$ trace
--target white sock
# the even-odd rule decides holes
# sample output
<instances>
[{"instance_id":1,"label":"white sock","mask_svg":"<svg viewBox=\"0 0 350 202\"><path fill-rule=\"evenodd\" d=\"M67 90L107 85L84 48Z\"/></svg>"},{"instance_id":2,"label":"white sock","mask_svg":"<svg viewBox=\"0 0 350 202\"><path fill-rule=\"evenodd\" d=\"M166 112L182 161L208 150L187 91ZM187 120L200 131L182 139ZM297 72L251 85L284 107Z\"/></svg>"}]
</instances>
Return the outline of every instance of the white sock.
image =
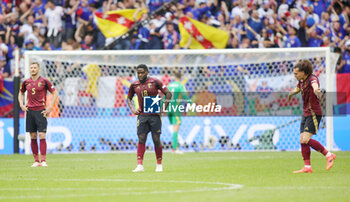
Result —
<instances>
[{"instance_id":1,"label":"white sock","mask_svg":"<svg viewBox=\"0 0 350 202\"><path fill-rule=\"evenodd\" d=\"M304 167L309 168L311 168L311 165L304 165Z\"/></svg>"},{"instance_id":2,"label":"white sock","mask_svg":"<svg viewBox=\"0 0 350 202\"><path fill-rule=\"evenodd\" d=\"M326 154L326 158L327 157L331 156L331 152L329 152Z\"/></svg>"}]
</instances>

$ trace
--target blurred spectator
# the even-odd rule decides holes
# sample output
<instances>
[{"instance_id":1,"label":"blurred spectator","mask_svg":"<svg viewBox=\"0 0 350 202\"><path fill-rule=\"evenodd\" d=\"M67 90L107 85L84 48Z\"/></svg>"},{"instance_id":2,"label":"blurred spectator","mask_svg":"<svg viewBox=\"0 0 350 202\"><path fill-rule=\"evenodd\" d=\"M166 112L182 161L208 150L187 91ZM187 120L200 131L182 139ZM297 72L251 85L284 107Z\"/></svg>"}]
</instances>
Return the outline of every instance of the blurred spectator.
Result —
<instances>
[{"instance_id":1,"label":"blurred spectator","mask_svg":"<svg viewBox=\"0 0 350 202\"><path fill-rule=\"evenodd\" d=\"M263 6L258 9L259 18L262 19L262 18L266 18L270 20L272 20L272 17L274 13L272 9L270 8L270 4L269 0L264 0L263 2Z\"/></svg>"},{"instance_id":2,"label":"blurred spectator","mask_svg":"<svg viewBox=\"0 0 350 202\"><path fill-rule=\"evenodd\" d=\"M321 18L322 12L326 10L324 0L312 0L311 2L310 0L310 5L313 7L314 11L314 13L318 15L319 17L320 18Z\"/></svg>"},{"instance_id":3,"label":"blurred spectator","mask_svg":"<svg viewBox=\"0 0 350 202\"><path fill-rule=\"evenodd\" d=\"M322 38L322 36L318 35L317 34L316 29L315 31L315 27L314 25L312 29L310 29L308 36L309 40L308 38L308 46L311 47L321 47L322 43L323 43Z\"/></svg>"},{"instance_id":4,"label":"blurred spectator","mask_svg":"<svg viewBox=\"0 0 350 202\"><path fill-rule=\"evenodd\" d=\"M174 26L172 22L167 22L166 26L166 30L164 34L163 33L164 49L172 49L174 48L177 43L178 45L179 39L179 34L174 28Z\"/></svg>"},{"instance_id":5,"label":"blurred spectator","mask_svg":"<svg viewBox=\"0 0 350 202\"><path fill-rule=\"evenodd\" d=\"M148 28L148 26L144 26L142 25L139 29L137 33L136 39L135 42L134 49L149 49L149 44L150 32ZM143 14L140 20L142 21L146 19L147 17L147 13ZM137 19L135 18L134 18L136 23ZM134 14L135 17L137 13L136 11L136 14Z\"/></svg>"},{"instance_id":6,"label":"blurred spectator","mask_svg":"<svg viewBox=\"0 0 350 202\"><path fill-rule=\"evenodd\" d=\"M4 56L5 57L7 55L8 51L8 47L5 43L7 42L5 41L6 37L5 32L4 34L0 34L0 56Z\"/></svg>"},{"instance_id":7,"label":"blurred spectator","mask_svg":"<svg viewBox=\"0 0 350 202\"><path fill-rule=\"evenodd\" d=\"M22 25L20 29L19 35L17 36L22 37L24 41L28 41L28 37L33 33L34 17L35 16L29 15L27 19L27 23Z\"/></svg>"},{"instance_id":8,"label":"blurred spectator","mask_svg":"<svg viewBox=\"0 0 350 202\"><path fill-rule=\"evenodd\" d=\"M165 31L164 24L165 26L166 20L166 19L160 15L157 15L156 18L150 21L150 41L149 45L150 44L149 48L152 49L163 49L162 36L162 35Z\"/></svg>"},{"instance_id":9,"label":"blurred spectator","mask_svg":"<svg viewBox=\"0 0 350 202\"><path fill-rule=\"evenodd\" d=\"M342 59L342 60L341 64L337 67L337 71L340 73L350 73L350 39L348 39L345 43L345 50L343 52L342 57L341 55Z\"/></svg>"},{"instance_id":10,"label":"blurred spectator","mask_svg":"<svg viewBox=\"0 0 350 202\"><path fill-rule=\"evenodd\" d=\"M81 32L83 25L84 24L80 24L75 34L75 39L81 46L81 50L93 50L95 49L95 45L93 43L94 36L90 34L87 34L83 36L83 39L81 36Z\"/></svg>"},{"instance_id":11,"label":"blurred spectator","mask_svg":"<svg viewBox=\"0 0 350 202\"><path fill-rule=\"evenodd\" d=\"M45 16L44 21L48 28L47 35L51 44L55 46L57 48L61 46L62 34L62 17L64 14L63 10L61 6L56 6L53 0L49 0L47 3L47 8L45 12Z\"/></svg>"},{"instance_id":12,"label":"blurred spectator","mask_svg":"<svg viewBox=\"0 0 350 202\"><path fill-rule=\"evenodd\" d=\"M7 78L11 76L11 70L9 66L7 65L6 64L6 58L4 56L0 56L0 73L1 73L3 78Z\"/></svg>"},{"instance_id":13,"label":"blurred spectator","mask_svg":"<svg viewBox=\"0 0 350 202\"><path fill-rule=\"evenodd\" d=\"M150 13L151 13L156 10L166 2L165 0L147 0L147 3L146 3L149 9ZM184 0L185 3L188 0Z\"/></svg>"},{"instance_id":14,"label":"blurred spectator","mask_svg":"<svg viewBox=\"0 0 350 202\"><path fill-rule=\"evenodd\" d=\"M29 41L29 40L33 42L34 44L34 46L39 47L41 46L41 44L39 40L39 38L40 30L38 26L33 26L33 32L27 37L27 41Z\"/></svg>"},{"instance_id":15,"label":"blurred spectator","mask_svg":"<svg viewBox=\"0 0 350 202\"><path fill-rule=\"evenodd\" d=\"M10 21L9 21L8 25L10 28L10 35L15 37L15 42L16 40L17 45L21 47L23 42L22 38L20 37L19 36L20 29L22 24L19 20L18 17L18 12L13 12L10 17Z\"/></svg>"},{"instance_id":16,"label":"blurred spectator","mask_svg":"<svg viewBox=\"0 0 350 202\"><path fill-rule=\"evenodd\" d=\"M231 17L234 18L235 18L235 16L239 15L241 19L246 19L247 15L246 17L248 9L245 5L245 1L241 0L238 0L238 5L233 8L231 12Z\"/></svg>"},{"instance_id":17,"label":"blurred spectator","mask_svg":"<svg viewBox=\"0 0 350 202\"><path fill-rule=\"evenodd\" d=\"M77 20L76 11L79 5L79 1L77 0L68 0L65 2L64 11L64 22L65 26L63 30L63 40L66 41L74 38L74 36L76 29Z\"/></svg>"},{"instance_id":18,"label":"blurred spectator","mask_svg":"<svg viewBox=\"0 0 350 202\"><path fill-rule=\"evenodd\" d=\"M78 21L83 24L88 25L86 24L90 21L92 21L93 15L92 17L92 13L89 8L88 4L88 0L82 0L81 3L81 4L77 10Z\"/></svg>"},{"instance_id":19,"label":"blurred spectator","mask_svg":"<svg viewBox=\"0 0 350 202\"><path fill-rule=\"evenodd\" d=\"M253 9L252 14L248 21L248 24L251 29L257 33L260 33L263 27L263 25L261 19L259 17L258 11ZM252 40L256 39L252 31L251 30L247 30L247 37L251 40Z\"/></svg>"},{"instance_id":20,"label":"blurred spectator","mask_svg":"<svg viewBox=\"0 0 350 202\"><path fill-rule=\"evenodd\" d=\"M34 1L35 5L33 9L33 14L35 19L34 24L38 26L40 29L41 25L42 27L43 21L45 10L45 6L42 2L42 0L36 0Z\"/></svg>"}]
</instances>

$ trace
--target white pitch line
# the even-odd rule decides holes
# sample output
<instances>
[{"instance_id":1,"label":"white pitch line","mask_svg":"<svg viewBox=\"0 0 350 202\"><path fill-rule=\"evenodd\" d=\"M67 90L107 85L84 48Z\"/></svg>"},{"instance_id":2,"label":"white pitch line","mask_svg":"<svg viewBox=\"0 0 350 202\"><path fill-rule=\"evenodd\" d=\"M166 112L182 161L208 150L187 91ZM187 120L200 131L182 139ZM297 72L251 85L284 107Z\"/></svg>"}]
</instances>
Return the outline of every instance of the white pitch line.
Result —
<instances>
[{"instance_id":1,"label":"white pitch line","mask_svg":"<svg viewBox=\"0 0 350 202\"><path fill-rule=\"evenodd\" d=\"M349 188L350 187L342 186L309 186L280 186L272 187L274 186L269 186L267 187L245 187L248 189L263 189L280 190L298 190L313 189L311 190L320 189L332 189L336 190L339 189L344 189L348 190Z\"/></svg>"},{"instance_id":2,"label":"white pitch line","mask_svg":"<svg viewBox=\"0 0 350 202\"><path fill-rule=\"evenodd\" d=\"M119 191L130 190L149 190L152 188L141 188L143 187L137 188L125 188L127 187L121 188L112 188L96 187L78 188L73 187L55 188L31 188L29 187L25 188L21 188L15 187L17 188L0 188L0 191L79 191L79 190L83 191L104 190L104 191L108 190L112 191L116 191L121 190Z\"/></svg>"},{"instance_id":3,"label":"white pitch line","mask_svg":"<svg viewBox=\"0 0 350 202\"><path fill-rule=\"evenodd\" d=\"M39 195L17 196L0 196L0 200L13 199L31 199L52 198L56 198L79 197L103 196L131 195L139 195L160 194L181 193L198 192L217 191L230 190L239 189L243 188L243 185L237 184L226 183L218 182L213 182L191 181L187 181L165 180L141 180L119 179L57 179L54 181L63 181L86 182L147 182L156 183L154 182L163 183L171 183L194 184L202 184L213 185L226 186L224 187L202 188L193 189L179 190L159 191L134 191L118 193L107 193L85 194L77 194L55 195ZM89 190L89 188L83 188L80 190ZM33 180L33 178L28 178L29 180ZM19 191L24 188L18 188ZM20 180L26 180L25 178ZM137 190L141 190L139 189L135 188ZM71 188L66 188L69 189Z\"/></svg>"},{"instance_id":4,"label":"white pitch line","mask_svg":"<svg viewBox=\"0 0 350 202\"><path fill-rule=\"evenodd\" d=\"M31 181L36 181L40 179L34 178L0 178L0 181L12 181L16 180Z\"/></svg>"},{"instance_id":5,"label":"white pitch line","mask_svg":"<svg viewBox=\"0 0 350 202\"><path fill-rule=\"evenodd\" d=\"M186 181L168 180L139 180L121 179L55 179L55 181L82 181L80 182L86 181L90 181L90 182L94 181L111 182L115 181L116 182L152 182L169 183L169 182L173 183L177 183L196 184L203 184L218 185L229 186L226 188L231 189L239 189L243 188L243 185L237 184L226 183L218 182L211 182L193 181Z\"/></svg>"}]
</instances>

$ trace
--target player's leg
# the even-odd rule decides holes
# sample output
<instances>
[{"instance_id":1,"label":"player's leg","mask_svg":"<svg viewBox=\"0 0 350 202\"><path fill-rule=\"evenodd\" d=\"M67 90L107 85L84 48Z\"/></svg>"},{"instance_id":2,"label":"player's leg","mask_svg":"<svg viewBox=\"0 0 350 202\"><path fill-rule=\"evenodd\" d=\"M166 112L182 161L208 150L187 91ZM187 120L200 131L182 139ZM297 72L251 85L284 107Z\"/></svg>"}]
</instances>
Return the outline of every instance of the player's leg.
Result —
<instances>
[{"instance_id":1,"label":"player's leg","mask_svg":"<svg viewBox=\"0 0 350 202\"><path fill-rule=\"evenodd\" d=\"M156 158L157 159L156 172L161 172L163 171L162 166L162 146L160 138L161 132L161 117L157 115L155 116L150 117L149 121L151 129L153 143L154 143Z\"/></svg>"},{"instance_id":2,"label":"player's leg","mask_svg":"<svg viewBox=\"0 0 350 202\"><path fill-rule=\"evenodd\" d=\"M157 162L156 167L156 172L161 172L163 171L162 164L162 146L160 138L160 134L158 133L153 133L152 131L152 137L155 149L156 158Z\"/></svg>"},{"instance_id":3,"label":"player's leg","mask_svg":"<svg viewBox=\"0 0 350 202\"><path fill-rule=\"evenodd\" d=\"M137 151L137 164L139 165L143 165L143 161L145 150L146 149L145 145L147 138L147 134L138 134L138 139L139 139Z\"/></svg>"},{"instance_id":4,"label":"player's leg","mask_svg":"<svg viewBox=\"0 0 350 202\"><path fill-rule=\"evenodd\" d=\"M178 148L178 136L179 126L181 125L176 124L174 125L173 126L173 142L172 146L174 151L176 151Z\"/></svg>"},{"instance_id":5,"label":"player's leg","mask_svg":"<svg viewBox=\"0 0 350 202\"><path fill-rule=\"evenodd\" d=\"M312 135L311 133L306 132L302 132L300 135L301 152L303 157L304 162L304 166L301 170L295 171L293 172L296 173L312 173L311 163L310 161L310 157L311 153L309 145L307 143L310 139Z\"/></svg>"},{"instance_id":6,"label":"player's leg","mask_svg":"<svg viewBox=\"0 0 350 202\"><path fill-rule=\"evenodd\" d=\"M173 125L173 132L172 151L178 154L182 154L184 153L180 151L178 147L178 134L181 122L181 113L180 113L174 112L176 113L173 113L169 116L168 114L169 120L171 125Z\"/></svg>"},{"instance_id":7,"label":"player's leg","mask_svg":"<svg viewBox=\"0 0 350 202\"><path fill-rule=\"evenodd\" d=\"M327 165L326 169L328 170L333 166L335 158L336 158L335 154L333 154L326 149L321 143L315 140L310 138L307 143L307 144L315 150L319 152L325 156L327 160ZM320 122L322 117L314 115L309 117L308 118L306 122L305 127L308 127L310 134L315 135L317 134L318 128Z\"/></svg>"},{"instance_id":8,"label":"player's leg","mask_svg":"<svg viewBox=\"0 0 350 202\"><path fill-rule=\"evenodd\" d=\"M175 136L177 137L177 134L178 134L175 127L176 121L174 119L174 114L173 112L169 112L167 113L170 125L172 125L173 129L172 148L173 153L177 147L177 138L176 139Z\"/></svg>"},{"instance_id":9,"label":"player's leg","mask_svg":"<svg viewBox=\"0 0 350 202\"><path fill-rule=\"evenodd\" d=\"M311 154L309 145L307 145L308 138L308 136L305 132L304 134L306 119L307 118L303 116L301 121L300 128L300 136L301 152L304 162L304 167L300 170L294 171L294 173L303 173L307 172L308 173L312 173L312 171L310 159L310 154ZM310 139L311 137L311 136L309 137ZM306 144L305 142L306 140Z\"/></svg>"},{"instance_id":10,"label":"player's leg","mask_svg":"<svg viewBox=\"0 0 350 202\"><path fill-rule=\"evenodd\" d=\"M46 167L47 167L46 158L47 148L46 137L46 133L40 132L39 131L40 146L41 162L41 166Z\"/></svg>"},{"instance_id":11,"label":"player's leg","mask_svg":"<svg viewBox=\"0 0 350 202\"><path fill-rule=\"evenodd\" d=\"M35 161L32 166L32 167L36 167L40 166L38 151L37 136L37 128L34 117L33 116L33 111L29 110L26 113L26 132L30 133L31 141L31 147L33 155Z\"/></svg>"},{"instance_id":12,"label":"player's leg","mask_svg":"<svg viewBox=\"0 0 350 202\"><path fill-rule=\"evenodd\" d=\"M47 147L46 139L47 125L47 119L45 114L43 114L43 111L37 111L35 114L36 126L37 124L39 134L40 144L41 163L41 166L46 167L47 167L46 159Z\"/></svg>"},{"instance_id":13,"label":"player's leg","mask_svg":"<svg viewBox=\"0 0 350 202\"><path fill-rule=\"evenodd\" d=\"M144 155L146 147L145 146L146 141L147 139L147 135L150 130L147 121L146 116L142 115L139 115L137 119L137 132L138 138L137 157L137 167L132 171L135 172L142 172L144 171L143 162Z\"/></svg>"},{"instance_id":14,"label":"player's leg","mask_svg":"<svg viewBox=\"0 0 350 202\"><path fill-rule=\"evenodd\" d=\"M137 150L137 167L132 171L135 172L142 172L144 171L143 162L144 154L146 149L145 144L147 138L147 134L138 134L138 138L139 140Z\"/></svg>"},{"instance_id":15,"label":"player's leg","mask_svg":"<svg viewBox=\"0 0 350 202\"><path fill-rule=\"evenodd\" d=\"M31 147L33 155L35 161L32 165L31 167L36 167L40 166L39 156L38 151L37 134L37 132L30 132L31 142Z\"/></svg>"}]
</instances>

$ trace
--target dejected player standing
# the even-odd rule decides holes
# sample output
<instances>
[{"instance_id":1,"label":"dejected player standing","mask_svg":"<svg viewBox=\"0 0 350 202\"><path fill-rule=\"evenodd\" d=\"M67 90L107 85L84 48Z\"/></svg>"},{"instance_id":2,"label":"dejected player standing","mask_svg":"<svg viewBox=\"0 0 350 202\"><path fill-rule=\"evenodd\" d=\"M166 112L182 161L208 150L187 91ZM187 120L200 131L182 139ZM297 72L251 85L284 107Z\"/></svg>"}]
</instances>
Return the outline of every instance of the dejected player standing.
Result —
<instances>
[{"instance_id":1,"label":"dejected player standing","mask_svg":"<svg viewBox=\"0 0 350 202\"><path fill-rule=\"evenodd\" d=\"M52 110L53 106L56 101L58 97L58 93L55 89L51 82L47 79L40 76L39 73L40 68L38 63L35 62L30 64L30 70L31 78L26 79L22 84L18 97L19 103L22 110L26 112L26 132L29 132L31 137L31 147L35 162L32 165L32 167L36 167L40 166L47 167L46 158L46 151L47 147L46 142L47 122L47 118ZM53 99L49 106L46 109L46 95L47 91L53 94ZM39 134L40 144L41 164L39 160L37 138L37 134ZM24 94L27 90L27 105L23 105Z\"/></svg>"},{"instance_id":2,"label":"dejected player standing","mask_svg":"<svg viewBox=\"0 0 350 202\"><path fill-rule=\"evenodd\" d=\"M292 96L300 92L302 93L303 105L303 112L302 119L300 127L300 135L301 151L304 161L304 167L300 170L294 171L294 173L312 173L312 170L310 160L310 147L326 156L327 162L326 170L328 170L333 166L336 155L330 152L316 140L312 139L312 135L316 135L318 128L320 122L322 117L322 111L320 103L320 99L322 95L320 91L319 84L319 80L317 76L313 74L313 68L311 62L308 60L304 60L299 62L294 66L293 71L295 78L299 81L296 88L288 94L288 102Z\"/></svg>"},{"instance_id":3,"label":"dejected player standing","mask_svg":"<svg viewBox=\"0 0 350 202\"><path fill-rule=\"evenodd\" d=\"M165 109L166 109L172 96L170 92L164 84L159 80L148 76L148 68L145 64L141 64L137 66L137 75L139 80L132 83L129 90L128 95L127 102L129 107L136 116L137 114L137 133L139 141L137 151L137 166L132 172L140 172L144 171L143 163L143 159L145 151L145 145L147 138L147 134L151 132L154 145L157 162L156 168L156 172L163 172L162 163L162 145L160 140L161 128L161 118L159 113L144 113L143 109L144 109L143 96L157 96L159 90L166 95L165 105ZM132 99L135 93L137 94L140 109L135 109L133 104Z\"/></svg>"}]
</instances>

